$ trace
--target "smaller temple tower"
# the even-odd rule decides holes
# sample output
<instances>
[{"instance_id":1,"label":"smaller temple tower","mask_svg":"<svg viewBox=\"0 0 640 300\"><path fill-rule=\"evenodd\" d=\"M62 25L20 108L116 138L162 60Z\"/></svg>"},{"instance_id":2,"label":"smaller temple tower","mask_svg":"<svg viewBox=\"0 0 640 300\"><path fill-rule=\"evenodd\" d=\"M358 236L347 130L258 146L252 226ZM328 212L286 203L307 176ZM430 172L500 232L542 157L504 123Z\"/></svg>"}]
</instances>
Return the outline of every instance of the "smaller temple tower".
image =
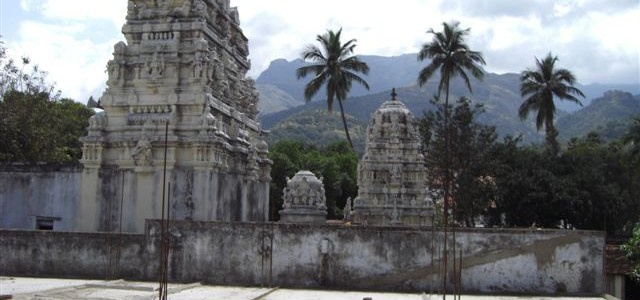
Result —
<instances>
[{"instance_id":1,"label":"smaller temple tower","mask_svg":"<svg viewBox=\"0 0 640 300\"><path fill-rule=\"evenodd\" d=\"M327 214L325 191L321 177L319 180L312 172L304 170L297 173L292 179L287 178L287 186L283 191L283 209L279 212L281 217L280 222L289 223L325 223Z\"/></svg>"},{"instance_id":2,"label":"smaller temple tower","mask_svg":"<svg viewBox=\"0 0 640 300\"><path fill-rule=\"evenodd\" d=\"M415 126L413 116L403 103L396 99L395 88L391 94L392 99L383 103L373 114L368 129L365 152L358 166L358 195L354 202L352 216L353 222L365 225L410 225L421 226L432 225L434 211L433 206L433 201L429 196L426 185L426 175L425 158L421 151L421 140Z\"/></svg>"}]
</instances>

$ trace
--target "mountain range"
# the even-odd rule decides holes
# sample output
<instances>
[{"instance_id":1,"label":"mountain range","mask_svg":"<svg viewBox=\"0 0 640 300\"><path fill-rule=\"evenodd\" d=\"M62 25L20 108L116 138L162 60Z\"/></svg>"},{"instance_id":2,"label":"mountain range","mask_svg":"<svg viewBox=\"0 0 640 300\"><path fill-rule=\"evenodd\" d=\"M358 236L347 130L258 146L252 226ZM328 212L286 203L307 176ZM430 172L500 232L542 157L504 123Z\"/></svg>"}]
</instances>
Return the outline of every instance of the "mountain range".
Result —
<instances>
[{"instance_id":1,"label":"mountain range","mask_svg":"<svg viewBox=\"0 0 640 300\"><path fill-rule=\"evenodd\" d=\"M303 96L304 86L311 78L296 79L294 71L305 63L300 59L289 61L280 59L274 61L256 80L260 96L260 117L263 127L272 131L270 141L286 138L306 138L318 144L325 144L329 138L335 139L344 136L341 122L333 115L326 112L325 93L319 93L307 104ZM358 56L371 67L369 75L364 77L371 87L369 91L354 83L348 99L344 103L355 145L359 144L357 131L366 129L371 113L390 97L391 89L396 86L399 100L403 101L415 116L422 116L424 111L434 109L429 101L435 94L439 78L432 78L422 87L417 86L416 78L419 71L428 62L418 62L414 53L391 57L371 56ZM590 131L600 131L605 138L616 138L625 130L629 116L640 113L640 95L640 83L633 85L608 85L604 84L576 85L587 95L583 102L584 108L566 101L555 101L558 109L557 126L563 139L586 134ZM495 126L500 135L522 135L524 142L535 143L543 141L543 131L536 131L532 117L523 122L518 118L517 111L521 103L519 74L512 73L500 74L486 73L482 81L471 79L472 94L461 80L453 80L450 89L450 103L454 102L459 97L468 97L474 102L483 104L486 111L478 116L479 122ZM311 118L315 112L325 114Z\"/></svg>"}]
</instances>

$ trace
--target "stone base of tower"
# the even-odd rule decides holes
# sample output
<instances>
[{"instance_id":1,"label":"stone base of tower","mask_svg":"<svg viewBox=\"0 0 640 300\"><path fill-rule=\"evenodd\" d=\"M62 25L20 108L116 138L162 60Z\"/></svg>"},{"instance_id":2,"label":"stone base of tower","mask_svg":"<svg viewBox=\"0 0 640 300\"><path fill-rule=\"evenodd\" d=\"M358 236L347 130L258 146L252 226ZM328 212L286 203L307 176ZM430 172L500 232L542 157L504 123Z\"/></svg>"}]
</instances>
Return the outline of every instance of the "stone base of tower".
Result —
<instances>
[{"instance_id":1,"label":"stone base of tower","mask_svg":"<svg viewBox=\"0 0 640 300\"><path fill-rule=\"evenodd\" d=\"M359 224L373 226L433 226L433 209L431 208L420 209L410 208L400 208L394 209L394 206L386 207L373 207L369 208L356 205L351 214L353 224Z\"/></svg>"},{"instance_id":2,"label":"stone base of tower","mask_svg":"<svg viewBox=\"0 0 640 300\"><path fill-rule=\"evenodd\" d=\"M309 208L298 208L292 209L286 209L279 211L280 217L280 221L278 222L285 223L325 223L327 219L327 214L326 210L319 210L315 207Z\"/></svg>"},{"instance_id":3,"label":"stone base of tower","mask_svg":"<svg viewBox=\"0 0 640 300\"><path fill-rule=\"evenodd\" d=\"M169 218L173 220L267 222L268 215L269 181L251 179L244 175L189 168L177 168L166 171L165 215L168 206ZM81 231L103 231L144 232L145 219L161 219L163 203L163 168L148 168L144 170L140 168L122 169L116 167L104 168L86 169L83 173L83 181L96 183L95 185L83 184L80 216L76 228Z\"/></svg>"}]
</instances>

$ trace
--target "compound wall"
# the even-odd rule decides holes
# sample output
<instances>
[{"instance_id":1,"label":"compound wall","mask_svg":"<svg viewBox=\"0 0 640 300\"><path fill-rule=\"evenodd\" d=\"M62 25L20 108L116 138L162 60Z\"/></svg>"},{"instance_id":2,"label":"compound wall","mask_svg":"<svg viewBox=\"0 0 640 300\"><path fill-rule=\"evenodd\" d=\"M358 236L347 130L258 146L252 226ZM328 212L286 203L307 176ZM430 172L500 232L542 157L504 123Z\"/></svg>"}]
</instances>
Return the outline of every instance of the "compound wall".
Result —
<instances>
[{"instance_id":1,"label":"compound wall","mask_svg":"<svg viewBox=\"0 0 640 300\"><path fill-rule=\"evenodd\" d=\"M441 284L442 252L443 232L429 228L368 227L332 225L233 223L179 221L170 225L171 251L169 262L169 276L172 281L232 285L262 285L286 287L405 291L435 291ZM595 295L603 291L603 265L604 233L592 231L474 229L456 231L455 250L462 253L461 288L466 293L550 294ZM144 235L130 234L0 231L0 274L12 276L46 276L88 278L121 278L133 280L158 280L160 221L148 221ZM460 266L458 254L456 269Z\"/></svg>"}]
</instances>

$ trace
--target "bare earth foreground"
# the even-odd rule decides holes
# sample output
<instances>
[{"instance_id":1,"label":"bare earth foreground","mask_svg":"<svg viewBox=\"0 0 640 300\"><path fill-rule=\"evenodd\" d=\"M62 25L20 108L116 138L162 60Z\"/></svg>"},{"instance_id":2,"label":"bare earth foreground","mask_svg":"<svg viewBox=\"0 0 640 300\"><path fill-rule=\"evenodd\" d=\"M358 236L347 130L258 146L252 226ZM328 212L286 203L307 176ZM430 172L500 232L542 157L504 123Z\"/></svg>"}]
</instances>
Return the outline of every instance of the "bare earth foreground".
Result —
<instances>
[{"instance_id":1,"label":"bare earth foreground","mask_svg":"<svg viewBox=\"0 0 640 300\"><path fill-rule=\"evenodd\" d=\"M0 277L0 295L6 296L10 295L15 299L153 299L157 299L158 295L157 290L159 284L151 282L132 282L120 280L111 281L95 280L82 280L12 277ZM241 300L289 300L293 299L300 300L330 299L335 300L360 300L364 298L370 298L374 300L416 300L439 299L443 297L434 295L364 292L300 290L246 287L204 286L198 283L192 284L168 284L169 299L218 299ZM474 300L496 299L500 300L537 299L570 300L574 299L587 300L601 300L607 298L601 297L562 297L504 296L471 296L463 295L461 299Z\"/></svg>"}]
</instances>

